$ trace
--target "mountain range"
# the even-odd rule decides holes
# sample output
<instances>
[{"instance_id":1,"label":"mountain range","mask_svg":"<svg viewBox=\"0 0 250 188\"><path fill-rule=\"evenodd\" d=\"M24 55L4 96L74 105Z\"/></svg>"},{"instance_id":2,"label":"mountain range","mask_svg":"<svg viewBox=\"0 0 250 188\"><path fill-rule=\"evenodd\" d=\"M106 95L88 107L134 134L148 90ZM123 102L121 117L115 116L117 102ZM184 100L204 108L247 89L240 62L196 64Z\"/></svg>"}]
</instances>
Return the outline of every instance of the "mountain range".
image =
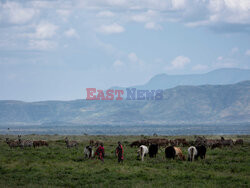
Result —
<instances>
[{"instance_id":1,"label":"mountain range","mask_svg":"<svg viewBox=\"0 0 250 188\"><path fill-rule=\"evenodd\" d=\"M210 84L211 85L218 85L233 84L241 81L250 80L250 70L248 69L228 68L225 68L221 69L217 69L204 74L191 74L177 75L159 74L151 78L146 84L142 85L131 86L134 88L141 89L167 89L172 88L177 86L186 85L194 86ZM114 88L124 89L123 87L111 87Z\"/></svg>"},{"instance_id":2,"label":"mountain range","mask_svg":"<svg viewBox=\"0 0 250 188\"><path fill-rule=\"evenodd\" d=\"M71 125L151 125L156 124L160 125L175 124L213 124L222 123L226 124L239 123L250 123L250 81L243 81L235 84L221 85L180 86L164 90L163 96L163 100L146 100L140 101L136 100L130 101L126 100L118 101L104 101L88 100L58 101L24 102L20 101L6 100L0 101L0 126L25 125L46 125L50 126Z\"/></svg>"}]
</instances>

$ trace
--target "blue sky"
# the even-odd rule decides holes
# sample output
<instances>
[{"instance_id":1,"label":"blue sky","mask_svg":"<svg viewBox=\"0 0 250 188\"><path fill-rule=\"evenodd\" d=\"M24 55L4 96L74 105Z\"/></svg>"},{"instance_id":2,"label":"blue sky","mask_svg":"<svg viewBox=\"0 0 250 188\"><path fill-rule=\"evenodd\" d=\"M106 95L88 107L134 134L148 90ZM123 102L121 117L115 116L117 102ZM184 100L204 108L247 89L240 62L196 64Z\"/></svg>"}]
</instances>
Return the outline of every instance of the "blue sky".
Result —
<instances>
[{"instance_id":1,"label":"blue sky","mask_svg":"<svg viewBox=\"0 0 250 188\"><path fill-rule=\"evenodd\" d=\"M131 86L145 83L153 76L160 73L173 74L191 74L202 73L219 68L234 67L246 69L250 69L250 0L136 0L85 0L65 1L61 0L53 1L0 1L0 100L11 99L28 101L51 100L67 100L84 98L85 89L89 87L104 89L114 86Z\"/></svg>"}]
</instances>

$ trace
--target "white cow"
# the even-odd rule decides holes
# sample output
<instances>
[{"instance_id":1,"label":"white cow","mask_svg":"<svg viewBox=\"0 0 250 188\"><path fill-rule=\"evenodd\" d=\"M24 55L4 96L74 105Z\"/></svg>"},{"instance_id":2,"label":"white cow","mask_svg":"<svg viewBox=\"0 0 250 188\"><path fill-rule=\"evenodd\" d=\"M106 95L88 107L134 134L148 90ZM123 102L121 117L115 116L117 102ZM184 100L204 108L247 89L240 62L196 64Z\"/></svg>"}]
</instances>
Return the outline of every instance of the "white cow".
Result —
<instances>
[{"instance_id":1,"label":"white cow","mask_svg":"<svg viewBox=\"0 0 250 188\"><path fill-rule=\"evenodd\" d=\"M140 155L141 161L144 161L144 157L149 151L147 146L143 145L142 144L139 148L138 153L139 157Z\"/></svg>"},{"instance_id":2,"label":"white cow","mask_svg":"<svg viewBox=\"0 0 250 188\"><path fill-rule=\"evenodd\" d=\"M94 151L92 147L91 146L87 146L84 148L84 152L85 158L93 158L94 156Z\"/></svg>"},{"instance_id":3,"label":"white cow","mask_svg":"<svg viewBox=\"0 0 250 188\"><path fill-rule=\"evenodd\" d=\"M198 153L196 147L192 146L191 145L188 149L188 160L192 162L192 160L193 162L195 157Z\"/></svg>"}]
</instances>

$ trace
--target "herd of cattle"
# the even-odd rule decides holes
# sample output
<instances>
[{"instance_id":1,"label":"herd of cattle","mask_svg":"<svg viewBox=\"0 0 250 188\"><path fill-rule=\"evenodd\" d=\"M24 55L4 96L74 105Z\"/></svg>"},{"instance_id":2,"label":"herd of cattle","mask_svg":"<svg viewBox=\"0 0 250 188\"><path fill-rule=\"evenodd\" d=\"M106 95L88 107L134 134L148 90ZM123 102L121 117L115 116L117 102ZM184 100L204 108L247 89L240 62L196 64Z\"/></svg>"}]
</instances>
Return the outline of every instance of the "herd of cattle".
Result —
<instances>
[{"instance_id":1,"label":"herd of cattle","mask_svg":"<svg viewBox=\"0 0 250 188\"><path fill-rule=\"evenodd\" d=\"M185 147L189 147L188 150L188 160L193 161L199 158L205 159L206 151L208 147L212 149L216 148L227 147L231 147L234 145L243 145L243 140L238 138L235 142L231 139L225 139L222 136L221 139L207 139L204 137L197 136L195 140L192 141L188 141L184 138L180 138L171 140L164 138L157 138L138 140L131 143L129 147L138 147L139 149L137 150L138 154L138 159L144 160L144 156L147 154L152 158L156 156L160 147L165 147L165 157L169 159L173 159L177 158L181 160L185 160L186 159L180 147L181 146ZM6 142L10 148L19 147L23 148L26 147L34 147L34 148L42 146L47 146L49 145L47 141L41 140L34 141L28 140L23 140L19 134L18 136L18 140L9 140L9 138L6 138ZM90 141L89 145L84 148L84 156L90 158L94 157L94 152L93 147L97 147L103 142L99 141L95 141L91 140ZM65 143L67 148L76 147L80 144L76 141L70 141L66 136Z\"/></svg>"},{"instance_id":2,"label":"herd of cattle","mask_svg":"<svg viewBox=\"0 0 250 188\"><path fill-rule=\"evenodd\" d=\"M21 147L21 148L28 147L32 147L32 145L35 149L35 147L44 146L48 146L48 142L41 140L35 141L27 140L23 140L21 139L21 135L18 135L18 140L9 140L9 138L6 138L6 142L9 146L10 148Z\"/></svg>"},{"instance_id":3,"label":"herd of cattle","mask_svg":"<svg viewBox=\"0 0 250 188\"><path fill-rule=\"evenodd\" d=\"M198 137L193 141L188 141L184 138L180 138L172 140L164 139L166 138L148 139L138 140L131 143L130 146L132 147L134 146L139 147L138 153L142 161L144 160L144 156L148 153L150 158L151 157L155 157L158 152L158 147L163 146L161 147L165 147L165 157L171 159L175 159L176 157L181 160L185 160L186 159L180 147L176 147L178 146L189 147L188 150L188 159L189 161L193 161L198 158L205 159L207 147L211 148L212 149L224 147L228 147L227 146L231 147L234 145L243 145L243 139L237 139L234 143L232 139L224 139L224 137L221 137L221 139L207 139L204 137Z\"/></svg>"},{"instance_id":4,"label":"herd of cattle","mask_svg":"<svg viewBox=\"0 0 250 188\"><path fill-rule=\"evenodd\" d=\"M242 145L243 143L243 139L237 139L235 142L231 139L224 139L224 137L221 137L221 139L206 139L203 135L203 137L198 136L195 140L188 141L184 138L179 138L172 140L167 139L165 138L161 138L147 139L139 140L135 141L130 144L131 147L135 146L139 147L140 145L144 145L148 146L151 144L158 144L156 145L165 147L169 145L176 146L181 146L185 147L195 145L203 145L212 149L219 147L220 148L225 146Z\"/></svg>"}]
</instances>

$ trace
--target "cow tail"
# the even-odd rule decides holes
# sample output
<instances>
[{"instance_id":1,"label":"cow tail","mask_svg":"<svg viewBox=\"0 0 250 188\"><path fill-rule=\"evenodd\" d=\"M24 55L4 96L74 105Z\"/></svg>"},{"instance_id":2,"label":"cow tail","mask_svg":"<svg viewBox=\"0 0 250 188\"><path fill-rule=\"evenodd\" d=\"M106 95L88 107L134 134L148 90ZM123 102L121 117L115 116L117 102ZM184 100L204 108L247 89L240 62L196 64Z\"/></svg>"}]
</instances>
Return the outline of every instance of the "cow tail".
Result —
<instances>
[{"instance_id":1,"label":"cow tail","mask_svg":"<svg viewBox=\"0 0 250 188\"><path fill-rule=\"evenodd\" d=\"M191 163L194 159L194 148L191 148Z\"/></svg>"},{"instance_id":2,"label":"cow tail","mask_svg":"<svg viewBox=\"0 0 250 188\"><path fill-rule=\"evenodd\" d=\"M141 159L143 162L144 158L144 148L142 147L140 147L140 153Z\"/></svg>"}]
</instances>

